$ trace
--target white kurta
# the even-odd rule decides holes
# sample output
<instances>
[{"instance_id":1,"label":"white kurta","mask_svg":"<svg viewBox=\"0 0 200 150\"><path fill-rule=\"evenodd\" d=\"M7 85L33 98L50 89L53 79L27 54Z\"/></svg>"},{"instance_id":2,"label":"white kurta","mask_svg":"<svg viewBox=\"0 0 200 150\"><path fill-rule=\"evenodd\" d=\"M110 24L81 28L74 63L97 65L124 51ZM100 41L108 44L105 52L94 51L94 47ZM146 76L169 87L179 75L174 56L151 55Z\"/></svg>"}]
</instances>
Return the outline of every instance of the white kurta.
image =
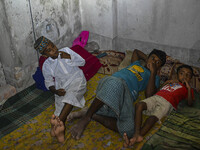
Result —
<instances>
[{"instance_id":1,"label":"white kurta","mask_svg":"<svg viewBox=\"0 0 200 150\"><path fill-rule=\"evenodd\" d=\"M55 94L55 107L56 109L54 113L58 117L64 105L64 103L67 103L77 107L83 108L85 104L84 94L86 91L86 83L87 83L84 75L82 71L78 66L84 66L85 64L85 60L78 54L73 51L70 48L66 47L59 50L67 53L71 55L71 59L61 59L60 54L59 55L57 59L53 59L50 57L46 59L43 65L42 71L45 79L45 84L48 89L51 86L55 86L56 89L65 89L66 93L64 96L59 96Z\"/></svg>"}]
</instances>

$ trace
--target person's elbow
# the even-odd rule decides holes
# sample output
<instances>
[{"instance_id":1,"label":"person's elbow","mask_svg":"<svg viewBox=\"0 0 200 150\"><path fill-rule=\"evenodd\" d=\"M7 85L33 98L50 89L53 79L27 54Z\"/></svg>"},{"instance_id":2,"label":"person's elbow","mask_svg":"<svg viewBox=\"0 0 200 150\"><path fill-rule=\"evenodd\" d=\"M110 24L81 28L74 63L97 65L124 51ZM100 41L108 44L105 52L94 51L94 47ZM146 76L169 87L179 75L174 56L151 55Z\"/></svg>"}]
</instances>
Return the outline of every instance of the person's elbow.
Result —
<instances>
[{"instance_id":1,"label":"person's elbow","mask_svg":"<svg viewBox=\"0 0 200 150\"><path fill-rule=\"evenodd\" d=\"M155 94L152 92L145 92L145 97L147 98L153 96Z\"/></svg>"},{"instance_id":2,"label":"person's elbow","mask_svg":"<svg viewBox=\"0 0 200 150\"><path fill-rule=\"evenodd\" d=\"M85 61L81 61L79 66L85 66L86 62Z\"/></svg>"},{"instance_id":3,"label":"person's elbow","mask_svg":"<svg viewBox=\"0 0 200 150\"><path fill-rule=\"evenodd\" d=\"M157 89L154 89L150 90L146 90L145 93L145 97L147 98L153 96L157 91Z\"/></svg>"}]
</instances>

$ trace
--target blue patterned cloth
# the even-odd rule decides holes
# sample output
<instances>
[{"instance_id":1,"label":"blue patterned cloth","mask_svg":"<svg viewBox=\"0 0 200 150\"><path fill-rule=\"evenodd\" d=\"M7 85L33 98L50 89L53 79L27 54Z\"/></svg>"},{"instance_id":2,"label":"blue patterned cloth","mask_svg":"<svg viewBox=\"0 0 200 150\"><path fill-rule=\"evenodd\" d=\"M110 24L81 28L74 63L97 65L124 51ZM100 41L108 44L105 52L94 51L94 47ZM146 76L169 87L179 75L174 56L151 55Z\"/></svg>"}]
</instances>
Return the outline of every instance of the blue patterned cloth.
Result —
<instances>
[{"instance_id":1,"label":"blue patterned cloth","mask_svg":"<svg viewBox=\"0 0 200 150\"><path fill-rule=\"evenodd\" d=\"M39 53L43 53L44 50L48 45L51 41L47 38L43 36L39 37L41 38L38 38L34 45L34 47Z\"/></svg>"},{"instance_id":2,"label":"blue patterned cloth","mask_svg":"<svg viewBox=\"0 0 200 150\"><path fill-rule=\"evenodd\" d=\"M117 125L119 133L123 136L124 133L127 133L127 135L130 139L133 136L134 132L134 118L135 110L133 104L133 98L131 94L125 81L122 79L116 77L110 76L109 76L100 80L99 84L98 84L96 97L105 104L98 110L96 114L102 115L105 116L113 117L117 119Z\"/></svg>"}]
</instances>

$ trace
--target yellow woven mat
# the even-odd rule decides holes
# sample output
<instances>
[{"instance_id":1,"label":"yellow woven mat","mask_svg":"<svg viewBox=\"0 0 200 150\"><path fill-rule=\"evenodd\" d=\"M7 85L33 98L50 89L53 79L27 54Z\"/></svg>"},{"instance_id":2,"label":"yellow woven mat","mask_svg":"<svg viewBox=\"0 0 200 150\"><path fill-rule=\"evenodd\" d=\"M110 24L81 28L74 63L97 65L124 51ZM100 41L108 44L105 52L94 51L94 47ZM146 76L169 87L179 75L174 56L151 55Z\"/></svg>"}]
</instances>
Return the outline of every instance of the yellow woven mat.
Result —
<instances>
[{"instance_id":1,"label":"yellow woven mat","mask_svg":"<svg viewBox=\"0 0 200 150\"><path fill-rule=\"evenodd\" d=\"M39 115L32 119L24 125L19 128L11 133L7 135L0 140L0 149L19 150L25 149L26 150L33 150L37 149L38 150L45 150L64 149L62 150L71 149L90 149L95 150L108 149L112 150L116 149L121 149L123 145L123 139L119 134L112 131L106 128L100 124L94 121L91 121L84 132L82 138L76 141L77 140L72 139L69 130L73 124L77 122L76 120L72 122L66 122L66 131L65 135L66 139L64 144L59 144L56 139L50 136L50 119L54 111L54 105L52 105ZM95 96L96 89L99 80L106 75L100 74L96 74L88 83L87 87L87 91L85 95L86 103L86 107L88 107L92 101ZM149 137L153 134L160 128L161 124L156 124L152 130L147 135L142 143L136 144L132 149L140 149ZM144 99L144 92L141 92L137 101Z\"/></svg>"}]
</instances>

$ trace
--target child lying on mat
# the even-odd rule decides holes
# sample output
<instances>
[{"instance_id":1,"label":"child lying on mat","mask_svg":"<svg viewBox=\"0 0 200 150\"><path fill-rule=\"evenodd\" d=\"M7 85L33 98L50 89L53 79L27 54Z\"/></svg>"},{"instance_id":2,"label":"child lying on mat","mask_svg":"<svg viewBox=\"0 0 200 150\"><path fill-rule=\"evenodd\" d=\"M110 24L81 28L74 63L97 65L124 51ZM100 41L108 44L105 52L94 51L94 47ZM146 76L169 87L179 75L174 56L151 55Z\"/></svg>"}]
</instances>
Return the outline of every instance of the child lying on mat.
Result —
<instances>
[{"instance_id":1,"label":"child lying on mat","mask_svg":"<svg viewBox=\"0 0 200 150\"><path fill-rule=\"evenodd\" d=\"M138 142L140 142L143 140L143 136L152 128L155 123L163 117L169 114L173 109L177 109L178 104L181 100L186 99L189 106L193 104L194 95L193 94L193 90L189 84L190 81L193 75L193 70L190 66L186 65L181 65L177 70L177 79L175 80L170 80L166 81L163 87L153 96L141 101L136 104L135 119L135 129L134 136L129 140L125 132L124 137L124 147L132 146L133 145ZM145 115L146 114L150 116L149 117L145 122L143 127L141 126L142 120L142 114L143 110Z\"/></svg>"},{"instance_id":2,"label":"child lying on mat","mask_svg":"<svg viewBox=\"0 0 200 150\"><path fill-rule=\"evenodd\" d=\"M99 122L108 128L115 131L120 133L122 136L126 132L129 138L133 136L134 132L134 108L133 103L137 98L139 90L140 91L146 90L146 96L148 97L153 95L157 90L155 89L159 87L159 78L157 75L158 70L165 64L166 59L166 55L164 51L154 49L149 56L138 50L134 50L132 57L132 63L127 67L115 73L111 76L106 77L100 80L96 92L96 97L93 102L90 106L88 110L83 110L79 112L75 112L68 116L69 119L77 117L83 117L70 129L72 137L79 140L83 132L89 123L91 119ZM143 59L146 63L145 67L140 64L139 59Z\"/></svg>"},{"instance_id":3,"label":"child lying on mat","mask_svg":"<svg viewBox=\"0 0 200 150\"><path fill-rule=\"evenodd\" d=\"M66 119L68 115L71 111L74 106L78 107L83 108L85 104L84 94L86 91L86 80L84 75L82 71L78 66L84 66L85 60L79 55L67 47L58 50L56 46L47 38L42 36L43 37L38 38L34 45L35 49L37 50L42 54L48 57L45 61L43 65L42 71L45 79L45 84L48 89L55 94L55 111L50 121L51 125L51 136L56 136L59 142L64 142L65 124Z\"/></svg>"}]
</instances>

